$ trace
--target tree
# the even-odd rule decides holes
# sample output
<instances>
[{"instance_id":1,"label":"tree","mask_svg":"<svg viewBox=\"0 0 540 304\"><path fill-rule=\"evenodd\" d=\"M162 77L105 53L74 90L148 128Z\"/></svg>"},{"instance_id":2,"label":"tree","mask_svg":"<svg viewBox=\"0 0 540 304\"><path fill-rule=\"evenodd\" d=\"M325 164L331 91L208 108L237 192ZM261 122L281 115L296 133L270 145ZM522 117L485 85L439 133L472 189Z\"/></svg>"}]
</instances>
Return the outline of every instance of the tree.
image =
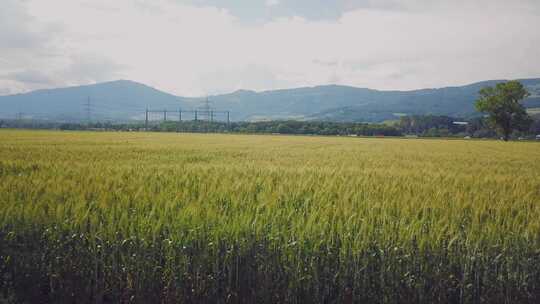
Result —
<instances>
[{"instance_id":1,"label":"tree","mask_svg":"<svg viewBox=\"0 0 540 304\"><path fill-rule=\"evenodd\" d=\"M500 83L493 87L485 87L479 91L480 97L476 102L476 109L481 112L488 114L488 123L498 131L502 135L504 140L507 141L514 130L525 130L529 127L531 120L527 113L525 108L520 102L530 94L527 91L519 81L510 81L505 83Z\"/></svg>"}]
</instances>

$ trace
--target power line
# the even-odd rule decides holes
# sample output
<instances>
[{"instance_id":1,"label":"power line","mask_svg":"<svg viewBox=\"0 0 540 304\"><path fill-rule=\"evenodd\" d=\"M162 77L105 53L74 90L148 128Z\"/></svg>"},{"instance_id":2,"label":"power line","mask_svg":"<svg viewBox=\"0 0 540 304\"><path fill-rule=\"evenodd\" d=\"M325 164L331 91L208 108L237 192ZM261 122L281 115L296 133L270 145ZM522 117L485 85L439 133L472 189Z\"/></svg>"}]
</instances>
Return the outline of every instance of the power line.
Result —
<instances>
[{"instance_id":1,"label":"power line","mask_svg":"<svg viewBox=\"0 0 540 304\"><path fill-rule=\"evenodd\" d=\"M91 103L90 96L88 96L87 99L86 103L83 105L85 105L85 109L86 113L87 123L90 124L91 122Z\"/></svg>"}]
</instances>

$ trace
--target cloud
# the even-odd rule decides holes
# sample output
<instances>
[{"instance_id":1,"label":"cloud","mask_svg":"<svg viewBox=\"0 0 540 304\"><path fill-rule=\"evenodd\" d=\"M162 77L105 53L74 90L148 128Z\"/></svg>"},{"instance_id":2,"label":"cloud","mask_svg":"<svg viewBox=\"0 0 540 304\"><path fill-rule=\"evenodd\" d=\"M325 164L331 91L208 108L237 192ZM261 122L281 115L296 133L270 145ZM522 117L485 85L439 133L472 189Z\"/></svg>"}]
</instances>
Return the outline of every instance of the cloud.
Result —
<instances>
[{"instance_id":1,"label":"cloud","mask_svg":"<svg viewBox=\"0 0 540 304\"><path fill-rule=\"evenodd\" d=\"M263 66L253 65L253 64L237 68L221 69L216 70L204 75L199 79L200 87L208 94L220 94L243 89L259 91L275 89L283 87L288 87L291 85L286 81L281 79L277 76L278 72L273 71Z\"/></svg>"},{"instance_id":2,"label":"cloud","mask_svg":"<svg viewBox=\"0 0 540 304\"><path fill-rule=\"evenodd\" d=\"M40 85L53 85L56 83L54 79L48 75L38 70L29 69L15 72L11 72L4 75L0 75L0 77L7 80L11 80L16 81L22 83Z\"/></svg>"},{"instance_id":3,"label":"cloud","mask_svg":"<svg viewBox=\"0 0 540 304\"><path fill-rule=\"evenodd\" d=\"M71 57L70 62L65 69L56 72L63 78L75 83L88 83L111 80L120 77L120 71L125 68L125 67L117 63L106 57L94 54L78 54Z\"/></svg>"},{"instance_id":4,"label":"cloud","mask_svg":"<svg viewBox=\"0 0 540 304\"><path fill-rule=\"evenodd\" d=\"M44 44L47 39L38 29L32 28L31 23L33 18L27 14L22 5L20 5L18 1L10 0L6 0L1 4L2 8L0 11L0 49L3 51L14 50L18 50L26 48L38 47Z\"/></svg>"},{"instance_id":5,"label":"cloud","mask_svg":"<svg viewBox=\"0 0 540 304\"><path fill-rule=\"evenodd\" d=\"M279 5L280 3L280 1L278 0L266 0L265 4L269 7Z\"/></svg>"},{"instance_id":6,"label":"cloud","mask_svg":"<svg viewBox=\"0 0 540 304\"><path fill-rule=\"evenodd\" d=\"M23 92L31 90L76 84L92 83L98 81L109 80L116 76L113 72L122 67L118 64L114 63L113 60L96 52L89 54L74 49L75 45L69 46L72 42L69 31L69 24L63 24L60 18L45 18L38 14L32 14L31 6L32 2L6 0L1 4L0 15L0 52L2 56L0 60L0 88L3 94Z\"/></svg>"},{"instance_id":7,"label":"cloud","mask_svg":"<svg viewBox=\"0 0 540 304\"><path fill-rule=\"evenodd\" d=\"M157 0L152 2L139 0L93 1L78 0L24 1L4 0L0 6L0 91L16 92L45 87L90 83L121 78L139 81L173 93L191 96L246 89L260 90L336 83L382 89L409 89L463 84L484 79L534 77L540 76L540 60L537 55L540 51L540 2L531 0L501 1L385 0L283 1L270 9L266 8L266 1L231 1L229 5L214 1L196 1ZM262 22L245 23L244 16L251 11Z\"/></svg>"},{"instance_id":8,"label":"cloud","mask_svg":"<svg viewBox=\"0 0 540 304\"><path fill-rule=\"evenodd\" d=\"M334 60L328 61L316 59L315 59L311 61L315 64L316 64L324 66L328 66L333 67L338 65L339 63L339 62Z\"/></svg>"}]
</instances>

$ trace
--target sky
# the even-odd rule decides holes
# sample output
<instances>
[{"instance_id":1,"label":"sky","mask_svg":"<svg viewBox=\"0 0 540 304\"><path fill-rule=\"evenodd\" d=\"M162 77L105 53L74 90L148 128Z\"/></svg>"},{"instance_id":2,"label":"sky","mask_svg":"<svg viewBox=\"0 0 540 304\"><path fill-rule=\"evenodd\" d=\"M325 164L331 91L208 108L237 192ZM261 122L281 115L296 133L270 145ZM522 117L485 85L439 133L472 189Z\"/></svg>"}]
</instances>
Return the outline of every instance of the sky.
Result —
<instances>
[{"instance_id":1,"label":"sky","mask_svg":"<svg viewBox=\"0 0 540 304\"><path fill-rule=\"evenodd\" d=\"M238 0L234 1L194 0L0 0L0 95L20 93L38 89L89 84L127 78L180 96L198 96L230 92L241 89L257 91L318 85L335 84L386 90L404 90L461 85L483 80L540 77L540 0Z\"/></svg>"}]
</instances>

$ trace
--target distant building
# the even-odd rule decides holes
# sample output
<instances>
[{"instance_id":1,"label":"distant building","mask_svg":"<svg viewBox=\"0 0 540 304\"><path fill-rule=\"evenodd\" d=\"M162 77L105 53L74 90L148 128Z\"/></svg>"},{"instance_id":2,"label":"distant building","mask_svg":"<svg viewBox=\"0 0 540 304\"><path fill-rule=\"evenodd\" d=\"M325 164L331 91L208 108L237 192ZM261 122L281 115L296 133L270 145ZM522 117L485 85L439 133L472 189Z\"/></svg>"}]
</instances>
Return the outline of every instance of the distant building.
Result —
<instances>
[{"instance_id":1,"label":"distant building","mask_svg":"<svg viewBox=\"0 0 540 304\"><path fill-rule=\"evenodd\" d=\"M453 124L456 125L468 125L468 122L460 121L454 121Z\"/></svg>"},{"instance_id":2,"label":"distant building","mask_svg":"<svg viewBox=\"0 0 540 304\"><path fill-rule=\"evenodd\" d=\"M536 135L536 140L540 140L540 134L538 135Z\"/></svg>"}]
</instances>

